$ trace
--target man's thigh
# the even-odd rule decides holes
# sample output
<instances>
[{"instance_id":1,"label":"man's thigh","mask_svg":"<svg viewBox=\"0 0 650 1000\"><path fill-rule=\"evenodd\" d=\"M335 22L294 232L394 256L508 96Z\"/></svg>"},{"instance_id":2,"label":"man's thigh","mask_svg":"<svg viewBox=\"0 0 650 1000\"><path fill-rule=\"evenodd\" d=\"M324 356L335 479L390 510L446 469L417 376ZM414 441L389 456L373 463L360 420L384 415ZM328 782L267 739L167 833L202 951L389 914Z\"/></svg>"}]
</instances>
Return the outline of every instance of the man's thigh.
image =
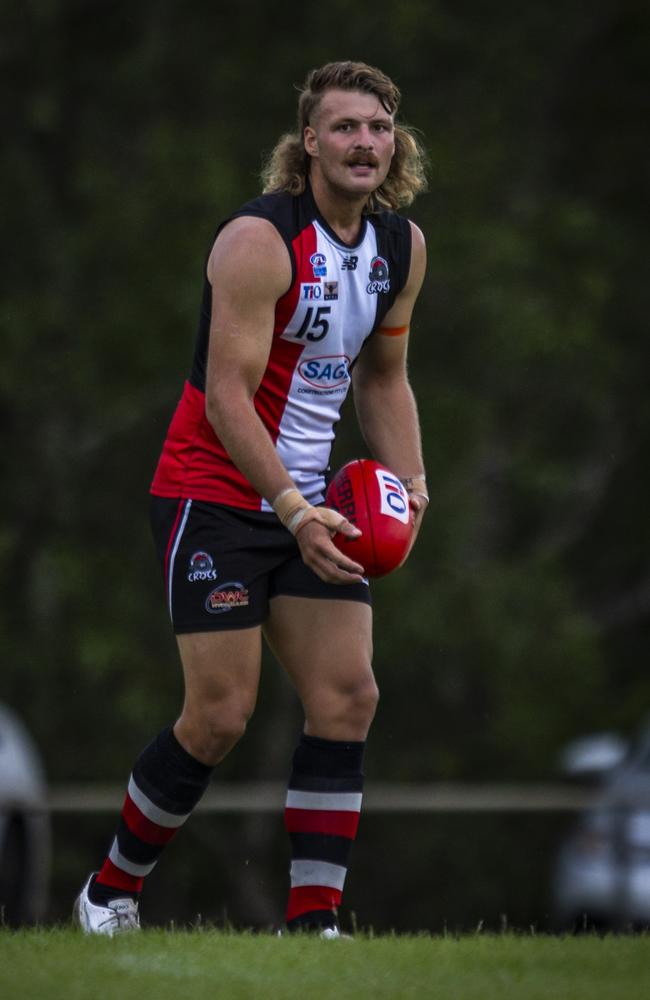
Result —
<instances>
[{"instance_id":1,"label":"man's thigh","mask_svg":"<svg viewBox=\"0 0 650 1000\"><path fill-rule=\"evenodd\" d=\"M255 702L259 680L261 657L261 627L228 631L178 634L177 640L185 681L185 698L186 708L193 707L199 712L210 705L225 702L232 699L239 702L251 712Z\"/></svg>"},{"instance_id":2,"label":"man's thigh","mask_svg":"<svg viewBox=\"0 0 650 1000\"><path fill-rule=\"evenodd\" d=\"M185 680L185 694L182 713L175 725L175 735L185 749L197 759L214 767L228 753L243 734L256 702L260 670L261 630L258 626L248 629L201 633L185 633L177 636Z\"/></svg>"},{"instance_id":3,"label":"man's thigh","mask_svg":"<svg viewBox=\"0 0 650 1000\"><path fill-rule=\"evenodd\" d=\"M352 690L372 680L372 608L364 601L309 598L281 595L271 599L269 616L264 628L264 634L275 654L291 678L303 702L307 703L318 697L325 689Z\"/></svg>"}]
</instances>

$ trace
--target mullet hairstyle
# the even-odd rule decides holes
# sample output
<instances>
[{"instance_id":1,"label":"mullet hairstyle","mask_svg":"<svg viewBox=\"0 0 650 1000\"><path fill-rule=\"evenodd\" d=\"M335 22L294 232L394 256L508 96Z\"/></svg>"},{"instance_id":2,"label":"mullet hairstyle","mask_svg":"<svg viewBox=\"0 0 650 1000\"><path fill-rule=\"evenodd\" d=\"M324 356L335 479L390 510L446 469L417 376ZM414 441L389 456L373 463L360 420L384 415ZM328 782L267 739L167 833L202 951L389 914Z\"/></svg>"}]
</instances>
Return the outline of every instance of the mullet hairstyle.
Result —
<instances>
[{"instance_id":1,"label":"mullet hairstyle","mask_svg":"<svg viewBox=\"0 0 650 1000\"><path fill-rule=\"evenodd\" d=\"M331 89L362 92L375 95L386 112L395 117L399 107L401 94L394 82L381 71L362 62L343 61L330 63L309 73L302 88L298 104L297 130L283 135L269 156L262 170L263 193L288 192L294 196L304 192L309 173L311 158L304 148L304 129L312 124L324 93ZM411 204L416 196L427 188L424 152L413 130L405 125L396 123L394 130L395 150L387 176L381 186L369 196L366 209L369 213L387 209L393 211Z\"/></svg>"}]
</instances>

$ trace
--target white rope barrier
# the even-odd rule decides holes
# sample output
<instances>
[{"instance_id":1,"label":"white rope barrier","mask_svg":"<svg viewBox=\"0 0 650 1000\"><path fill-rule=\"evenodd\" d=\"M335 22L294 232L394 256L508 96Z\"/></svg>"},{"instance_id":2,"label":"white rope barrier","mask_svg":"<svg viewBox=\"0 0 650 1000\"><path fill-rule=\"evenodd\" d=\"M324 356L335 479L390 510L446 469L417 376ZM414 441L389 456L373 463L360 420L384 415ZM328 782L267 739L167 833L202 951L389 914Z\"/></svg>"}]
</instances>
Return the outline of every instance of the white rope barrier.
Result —
<instances>
[{"instance_id":1,"label":"white rope barrier","mask_svg":"<svg viewBox=\"0 0 650 1000\"><path fill-rule=\"evenodd\" d=\"M433 783L429 784L369 783L364 796L364 812L510 812L581 811L596 802L597 792L588 787L557 784L493 784ZM197 811L205 813L234 813L277 812L283 809L287 786L280 782L230 783L219 784L215 782L198 805ZM112 812L121 808L125 789L113 784L64 784L50 786L47 805L52 813L75 813Z\"/></svg>"}]
</instances>

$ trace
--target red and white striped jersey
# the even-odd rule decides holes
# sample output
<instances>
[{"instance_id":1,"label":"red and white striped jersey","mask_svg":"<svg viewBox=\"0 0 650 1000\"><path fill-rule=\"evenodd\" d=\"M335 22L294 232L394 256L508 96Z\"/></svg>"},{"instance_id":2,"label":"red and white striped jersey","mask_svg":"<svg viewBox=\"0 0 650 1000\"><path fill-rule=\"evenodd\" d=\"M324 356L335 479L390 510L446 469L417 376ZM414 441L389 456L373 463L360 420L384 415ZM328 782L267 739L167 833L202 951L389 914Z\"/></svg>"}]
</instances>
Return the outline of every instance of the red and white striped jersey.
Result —
<instances>
[{"instance_id":1,"label":"red and white striped jersey","mask_svg":"<svg viewBox=\"0 0 650 1000\"><path fill-rule=\"evenodd\" d=\"M322 502L335 425L350 385L350 371L367 338L374 332L404 286L410 267L411 233L408 221L392 211L365 216L356 245L344 245L320 215L309 187L300 197L284 193L260 196L230 217L252 216L265 218L274 224L286 243L292 263L292 285L276 306L272 344L267 366L254 400L255 408L296 486L311 503ZM218 294L206 279L192 371L170 425L150 491L157 496L203 500L253 510L270 510L269 503L256 492L232 462L205 416L205 381L212 294Z\"/></svg>"}]
</instances>

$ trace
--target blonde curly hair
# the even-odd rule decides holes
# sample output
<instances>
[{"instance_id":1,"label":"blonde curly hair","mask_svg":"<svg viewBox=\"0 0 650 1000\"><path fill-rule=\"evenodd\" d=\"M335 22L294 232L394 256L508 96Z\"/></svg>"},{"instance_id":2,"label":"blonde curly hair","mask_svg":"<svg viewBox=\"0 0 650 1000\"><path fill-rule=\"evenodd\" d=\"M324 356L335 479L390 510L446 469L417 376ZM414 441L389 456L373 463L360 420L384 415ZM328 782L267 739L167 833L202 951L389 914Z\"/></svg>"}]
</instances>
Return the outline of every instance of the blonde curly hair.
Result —
<instances>
[{"instance_id":1,"label":"blonde curly hair","mask_svg":"<svg viewBox=\"0 0 650 1000\"><path fill-rule=\"evenodd\" d=\"M310 167L310 158L304 147L304 130L311 123L325 92L330 89L356 90L375 95L386 112L394 116L398 112L401 96L400 91L390 78L378 69L361 62L343 61L331 63L310 71L300 92L297 130L282 136L269 156L262 170L263 192L270 193L286 191L296 196L304 191ZM388 174L381 186L369 196L367 210L371 212L383 209L396 210L411 204L417 194L425 190L427 185L424 152L413 130L402 124L395 124L395 151Z\"/></svg>"}]
</instances>

